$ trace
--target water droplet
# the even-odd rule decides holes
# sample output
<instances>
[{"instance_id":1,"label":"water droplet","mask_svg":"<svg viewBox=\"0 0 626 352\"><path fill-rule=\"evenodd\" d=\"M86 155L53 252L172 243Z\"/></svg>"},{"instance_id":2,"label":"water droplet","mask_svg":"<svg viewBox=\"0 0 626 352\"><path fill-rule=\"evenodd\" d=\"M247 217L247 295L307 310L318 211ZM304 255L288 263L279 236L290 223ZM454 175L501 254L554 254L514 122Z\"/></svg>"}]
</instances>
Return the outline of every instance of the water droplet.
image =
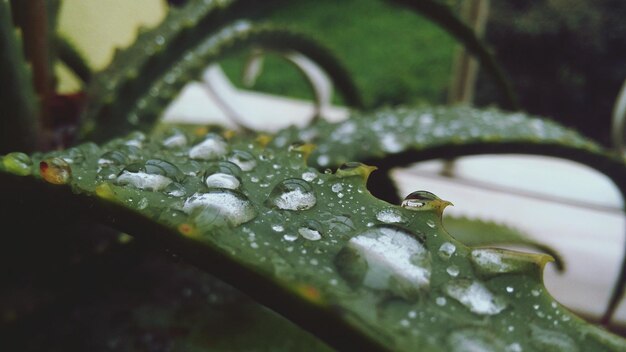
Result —
<instances>
[{"instance_id":1,"label":"water droplet","mask_svg":"<svg viewBox=\"0 0 626 352\"><path fill-rule=\"evenodd\" d=\"M499 352L504 351L505 345L493 332L480 328L464 328L466 329L454 330L446 337L447 351L456 352Z\"/></svg>"},{"instance_id":2,"label":"water droplet","mask_svg":"<svg viewBox=\"0 0 626 352\"><path fill-rule=\"evenodd\" d=\"M50 183L55 184L67 184L71 180L72 172L70 165L67 162L60 158L49 158L40 162L39 166L40 174L44 180Z\"/></svg>"},{"instance_id":3,"label":"water droplet","mask_svg":"<svg viewBox=\"0 0 626 352\"><path fill-rule=\"evenodd\" d=\"M284 231L284 227L281 225L272 225L271 227L273 231L278 232L280 233Z\"/></svg>"},{"instance_id":4,"label":"water droplet","mask_svg":"<svg viewBox=\"0 0 626 352\"><path fill-rule=\"evenodd\" d=\"M447 302L446 298L444 297L437 297L436 300L436 304L440 306L445 306Z\"/></svg>"},{"instance_id":5,"label":"water droplet","mask_svg":"<svg viewBox=\"0 0 626 352\"><path fill-rule=\"evenodd\" d=\"M445 260L449 259L454 253L455 253L456 249L455 245L449 242L444 242L440 247L438 253L441 258Z\"/></svg>"},{"instance_id":6,"label":"water droplet","mask_svg":"<svg viewBox=\"0 0 626 352\"><path fill-rule=\"evenodd\" d=\"M427 220L426 224L431 228L435 228L436 227L436 223L432 220L431 219Z\"/></svg>"},{"instance_id":7,"label":"water droplet","mask_svg":"<svg viewBox=\"0 0 626 352\"><path fill-rule=\"evenodd\" d=\"M302 174L302 179L303 179L308 182L310 182L316 179L317 177L317 173L310 171Z\"/></svg>"},{"instance_id":8,"label":"water droplet","mask_svg":"<svg viewBox=\"0 0 626 352\"><path fill-rule=\"evenodd\" d=\"M548 330L541 326L531 324L530 326L531 330L530 339L532 345L538 350L543 351L566 352L575 352L579 351L577 344L570 336L562 332L556 331Z\"/></svg>"},{"instance_id":9,"label":"water droplet","mask_svg":"<svg viewBox=\"0 0 626 352\"><path fill-rule=\"evenodd\" d=\"M456 277L459 275L460 271L460 270L456 265L452 265L448 267L447 266L446 272L452 277Z\"/></svg>"},{"instance_id":10,"label":"water droplet","mask_svg":"<svg viewBox=\"0 0 626 352\"><path fill-rule=\"evenodd\" d=\"M306 210L312 208L316 203L316 198L312 188L307 182L301 179L287 179L276 185L268 197L267 202L270 206L285 210Z\"/></svg>"},{"instance_id":11,"label":"water droplet","mask_svg":"<svg viewBox=\"0 0 626 352\"><path fill-rule=\"evenodd\" d=\"M401 223L406 221L400 213L394 209L389 208L381 211L376 214L376 218L380 221L386 223Z\"/></svg>"},{"instance_id":12,"label":"water droplet","mask_svg":"<svg viewBox=\"0 0 626 352\"><path fill-rule=\"evenodd\" d=\"M110 151L105 153L101 155L98 161L98 165L103 167L106 166L125 166L129 161L126 155L120 151L114 150L116 151Z\"/></svg>"},{"instance_id":13,"label":"water droplet","mask_svg":"<svg viewBox=\"0 0 626 352\"><path fill-rule=\"evenodd\" d=\"M511 256L502 250L498 249L474 249L471 253L471 259L472 263L481 275L493 275L515 271L516 267L513 264Z\"/></svg>"},{"instance_id":14,"label":"water droplet","mask_svg":"<svg viewBox=\"0 0 626 352\"><path fill-rule=\"evenodd\" d=\"M144 197L140 199L136 206L138 208L136 209L142 210L148 207L149 203L148 199Z\"/></svg>"},{"instance_id":15,"label":"water droplet","mask_svg":"<svg viewBox=\"0 0 626 352\"><path fill-rule=\"evenodd\" d=\"M383 135L381 139L382 148L387 152L392 153L396 153L402 150L403 149L403 145L398 140L396 135L391 133L386 133L388 134Z\"/></svg>"},{"instance_id":16,"label":"water droplet","mask_svg":"<svg viewBox=\"0 0 626 352\"><path fill-rule=\"evenodd\" d=\"M135 172L123 171L117 178L116 183L119 185L130 185L136 188L144 190L157 191L162 190L174 181L166 176L144 173L146 172Z\"/></svg>"},{"instance_id":17,"label":"water droplet","mask_svg":"<svg viewBox=\"0 0 626 352\"><path fill-rule=\"evenodd\" d=\"M183 176L182 172L173 164L163 160L157 159L149 159L144 163L143 169L137 170L138 171L144 171L149 174L156 175L161 175L169 178L176 181L180 181ZM130 171L134 171L136 170L128 170Z\"/></svg>"},{"instance_id":18,"label":"water droplet","mask_svg":"<svg viewBox=\"0 0 626 352\"><path fill-rule=\"evenodd\" d=\"M456 280L448 283L445 287L445 292L451 297L457 300L472 312L477 314L488 315L494 315L499 313L506 308L506 304L500 297L494 296L488 288L478 281L464 280Z\"/></svg>"},{"instance_id":19,"label":"water droplet","mask_svg":"<svg viewBox=\"0 0 626 352\"><path fill-rule=\"evenodd\" d=\"M179 183L173 182L168 185L168 186L164 188L164 193L170 196L175 197L182 197L187 195L187 191L184 186Z\"/></svg>"},{"instance_id":20,"label":"water droplet","mask_svg":"<svg viewBox=\"0 0 626 352\"><path fill-rule=\"evenodd\" d=\"M317 163L321 166L327 166L330 162L330 160L329 156L325 155L320 155L317 159Z\"/></svg>"},{"instance_id":21,"label":"water droplet","mask_svg":"<svg viewBox=\"0 0 626 352\"><path fill-rule=\"evenodd\" d=\"M166 148L175 148L182 147L186 146L188 142L187 138L184 134L180 132L177 132L163 140L162 145Z\"/></svg>"},{"instance_id":22,"label":"water droplet","mask_svg":"<svg viewBox=\"0 0 626 352\"><path fill-rule=\"evenodd\" d=\"M343 185L339 183L336 183L332 185L331 190L336 193L342 191L343 189Z\"/></svg>"},{"instance_id":23,"label":"water droplet","mask_svg":"<svg viewBox=\"0 0 626 352\"><path fill-rule=\"evenodd\" d=\"M511 293L515 292L514 291L514 288L510 286L507 286L506 288L506 292Z\"/></svg>"},{"instance_id":24,"label":"water droplet","mask_svg":"<svg viewBox=\"0 0 626 352\"><path fill-rule=\"evenodd\" d=\"M234 176L229 174L223 173L216 173L208 176L205 180L205 184L210 188L216 188L237 189L240 185L240 181Z\"/></svg>"},{"instance_id":25,"label":"water droplet","mask_svg":"<svg viewBox=\"0 0 626 352\"><path fill-rule=\"evenodd\" d=\"M187 199L183 206L183 211L189 214L196 209L205 209L228 221L233 227L247 222L253 219L257 213L253 205L243 194L233 191L224 189L212 190L206 193L196 193Z\"/></svg>"},{"instance_id":26,"label":"water droplet","mask_svg":"<svg viewBox=\"0 0 626 352\"><path fill-rule=\"evenodd\" d=\"M251 171L256 167L257 163L255 157L250 153L246 151L235 150L232 154L228 159L231 162L239 166L241 170L246 171Z\"/></svg>"},{"instance_id":27,"label":"water droplet","mask_svg":"<svg viewBox=\"0 0 626 352\"><path fill-rule=\"evenodd\" d=\"M537 297L540 295L541 291L538 289L532 289L531 292L532 296Z\"/></svg>"},{"instance_id":28,"label":"water droplet","mask_svg":"<svg viewBox=\"0 0 626 352\"><path fill-rule=\"evenodd\" d=\"M28 155L23 153L18 152L14 152L6 155L2 158L2 165L7 171L16 175L23 176L27 176L31 174L32 166L33 165L32 161Z\"/></svg>"},{"instance_id":29,"label":"water droplet","mask_svg":"<svg viewBox=\"0 0 626 352\"><path fill-rule=\"evenodd\" d=\"M192 147L189 151L189 157L193 159L204 160L214 160L225 155L226 155L228 146L225 140L220 136L216 134L210 133L206 137L203 141L196 145Z\"/></svg>"},{"instance_id":30,"label":"water droplet","mask_svg":"<svg viewBox=\"0 0 626 352\"><path fill-rule=\"evenodd\" d=\"M380 225L369 229L351 238L337 256L335 262L340 273L348 282L354 285L360 284L373 289L389 291L397 296L412 300L418 298L419 292L429 288L431 272L430 254L418 239L416 235L402 228L391 225Z\"/></svg>"},{"instance_id":31,"label":"water droplet","mask_svg":"<svg viewBox=\"0 0 626 352\"><path fill-rule=\"evenodd\" d=\"M283 239L289 242L292 242L298 239L298 235L292 234L285 234L283 237Z\"/></svg>"},{"instance_id":32,"label":"water droplet","mask_svg":"<svg viewBox=\"0 0 626 352\"><path fill-rule=\"evenodd\" d=\"M444 208L453 203L441 199L433 193L426 191L421 190L413 192L407 196L406 196L401 205L403 207L413 210L438 210L441 214Z\"/></svg>"},{"instance_id":33,"label":"water droplet","mask_svg":"<svg viewBox=\"0 0 626 352\"><path fill-rule=\"evenodd\" d=\"M323 227L318 222L313 220L309 220L302 226L298 229L298 233L304 238L308 240L315 241L320 240L322 237L321 228Z\"/></svg>"},{"instance_id":34,"label":"water droplet","mask_svg":"<svg viewBox=\"0 0 626 352\"><path fill-rule=\"evenodd\" d=\"M513 343L511 344L506 346L505 352L523 352L523 349L519 343Z\"/></svg>"}]
</instances>

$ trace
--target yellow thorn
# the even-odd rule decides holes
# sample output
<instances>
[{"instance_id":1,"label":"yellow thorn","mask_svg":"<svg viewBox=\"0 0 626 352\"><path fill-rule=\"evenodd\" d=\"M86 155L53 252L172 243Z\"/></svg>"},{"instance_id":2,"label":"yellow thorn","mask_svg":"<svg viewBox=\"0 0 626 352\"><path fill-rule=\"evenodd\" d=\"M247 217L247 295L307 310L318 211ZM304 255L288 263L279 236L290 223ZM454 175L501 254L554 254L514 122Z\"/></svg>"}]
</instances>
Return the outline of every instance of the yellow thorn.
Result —
<instances>
[{"instance_id":1,"label":"yellow thorn","mask_svg":"<svg viewBox=\"0 0 626 352\"><path fill-rule=\"evenodd\" d=\"M372 172L378 169L376 166L372 166L357 162L349 162L345 163L337 169L336 174L338 177L342 177L361 176L366 182Z\"/></svg>"},{"instance_id":2,"label":"yellow thorn","mask_svg":"<svg viewBox=\"0 0 626 352\"><path fill-rule=\"evenodd\" d=\"M265 134L259 134L255 140L261 147L265 147L272 141L273 137L273 136Z\"/></svg>"},{"instance_id":3,"label":"yellow thorn","mask_svg":"<svg viewBox=\"0 0 626 352\"><path fill-rule=\"evenodd\" d=\"M95 189L95 192L97 196L103 199L111 201L116 201L117 199L115 195L115 193L112 188L108 183L102 183L98 185L97 185Z\"/></svg>"},{"instance_id":4,"label":"yellow thorn","mask_svg":"<svg viewBox=\"0 0 626 352\"><path fill-rule=\"evenodd\" d=\"M307 160L309 156L313 151L316 147L316 145L311 143L305 143L301 144L294 144L289 147L289 151L294 151L299 153L302 155L304 160Z\"/></svg>"}]
</instances>

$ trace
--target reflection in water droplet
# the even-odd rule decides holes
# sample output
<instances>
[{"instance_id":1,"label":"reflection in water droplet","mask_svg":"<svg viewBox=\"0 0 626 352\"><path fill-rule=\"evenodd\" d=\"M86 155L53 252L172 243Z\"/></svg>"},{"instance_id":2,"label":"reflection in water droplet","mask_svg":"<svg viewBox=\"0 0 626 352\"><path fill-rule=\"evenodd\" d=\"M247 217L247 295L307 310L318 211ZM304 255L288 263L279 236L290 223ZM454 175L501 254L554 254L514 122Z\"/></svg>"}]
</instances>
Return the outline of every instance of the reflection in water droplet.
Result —
<instances>
[{"instance_id":1,"label":"reflection in water droplet","mask_svg":"<svg viewBox=\"0 0 626 352\"><path fill-rule=\"evenodd\" d=\"M312 208L316 203L316 198L312 188L307 182L301 179L287 179L276 185L268 197L267 202L270 206L285 210L306 210Z\"/></svg>"},{"instance_id":2,"label":"reflection in water droplet","mask_svg":"<svg viewBox=\"0 0 626 352\"><path fill-rule=\"evenodd\" d=\"M256 160L252 154L246 151L235 150L232 154L228 159L231 162L235 164L240 167L244 171L250 171L255 168L257 164Z\"/></svg>"},{"instance_id":3,"label":"reflection in water droplet","mask_svg":"<svg viewBox=\"0 0 626 352\"><path fill-rule=\"evenodd\" d=\"M205 140L194 146L189 150L189 157L193 159L206 160L213 160L226 155L228 146L225 140L220 136L216 134L211 133L206 136Z\"/></svg>"},{"instance_id":4,"label":"reflection in water droplet","mask_svg":"<svg viewBox=\"0 0 626 352\"><path fill-rule=\"evenodd\" d=\"M453 352L501 352L505 350L505 345L493 332L480 328L467 328L459 330L455 330L448 335L446 339L447 346L447 350Z\"/></svg>"},{"instance_id":5,"label":"reflection in water droplet","mask_svg":"<svg viewBox=\"0 0 626 352\"><path fill-rule=\"evenodd\" d=\"M202 209L204 208L222 218L226 219L232 226L236 226L252 220L256 216L257 212L252 204L244 195L237 192L225 189L219 190L212 190L206 193L196 193L187 199L183 206L183 211L189 214L196 209Z\"/></svg>"},{"instance_id":6,"label":"reflection in water droplet","mask_svg":"<svg viewBox=\"0 0 626 352\"><path fill-rule=\"evenodd\" d=\"M369 229L350 239L347 244L337 255L335 262L340 273L347 281L354 285L360 284L373 289L384 290L406 299L412 300L418 297L420 291L428 289L430 283L431 269L430 256L423 244L418 241L416 235L402 228L391 225L381 225Z\"/></svg>"},{"instance_id":7,"label":"reflection in water droplet","mask_svg":"<svg viewBox=\"0 0 626 352\"><path fill-rule=\"evenodd\" d=\"M130 185L136 188L144 190L157 191L161 191L166 187L173 182L172 179L162 175L154 174L150 174L143 172L131 172L124 170L117 178L116 183L119 185Z\"/></svg>"},{"instance_id":8,"label":"reflection in water droplet","mask_svg":"<svg viewBox=\"0 0 626 352\"><path fill-rule=\"evenodd\" d=\"M72 172L70 165L61 158L49 158L40 162L39 166L40 174L44 180L52 184L67 184L71 180Z\"/></svg>"},{"instance_id":9,"label":"reflection in water droplet","mask_svg":"<svg viewBox=\"0 0 626 352\"><path fill-rule=\"evenodd\" d=\"M438 254L441 258L446 260L448 259L455 253L456 249L455 245L449 242L445 242L440 246Z\"/></svg>"},{"instance_id":10,"label":"reflection in water droplet","mask_svg":"<svg viewBox=\"0 0 626 352\"><path fill-rule=\"evenodd\" d=\"M312 220L308 220L305 224L298 229L298 233L304 238L308 240L315 241L320 240L322 237L321 225L319 222Z\"/></svg>"},{"instance_id":11,"label":"reflection in water droplet","mask_svg":"<svg viewBox=\"0 0 626 352\"><path fill-rule=\"evenodd\" d=\"M450 265L446 270L446 271L449 275L453 277L457 277L458 276L460 272L459 268L455 265Z\"/></svg>"},{"instance_id":12,"label":"reflection in water droplet","mask_svg":"<svg viewBox=\"0 0 626 352\"><path fill-rule=\"evenodd\" d=\"M394 209L386 209L377 213L376 216L377 220L387 223L400 223L405 222L405 220L399 212Z\"/></svg>"},{"instance_id":13,"label":"reflection in water droplet","mask_svg":"<svg viewBox=\"0 0 626 352\"><path fill-rule=\"evenodd\" d=\"M430 192L421 190L413 192L407 196L406 196L401 205L406 208L411 210L418 211L436 210L441 215L446 207L453 203L443 200L434 194Z\"/></svg>"},{"instance_id":14,"label":"reflection in water droplet","mask_svg":"<svg viewBox=\"0 0 626 352\"><path fill-rule=\"evenodd\" d=\"M426 223L429 227L434 228L436 227L436 223L432 220L428 219Z\"/></svg>"},{"instance_id":15,"label":"reflection in water droplet","mask_svg":"<svg viewBox=\"0 0 626 352\"><path fill-rule=\"evenodd\" d=\"M240 185L240 181L234 176L229 174L223 173L216 173L208 176L205 180L205 184L210 188L214 188L237 189Z\"/></svg>"},{"instance_id":16,"label":"reflection in water droplet","mask_svg":"<svg viewBox=\"0 0 626 352\"><path fill-rule=\"evenodd\" d=\"M7 171L16 175L22 176L26 176L31 174L31 169L33 164L32 161L28 155L23 153L18 152L14 152L6 155L2 158L2 162L3 166Z\"/></svg>"},{"instance_id":17,"label":"reflection in water droplet","mask_svg":"<svg viewBox=\"0 0 626 352\"><path fill-rule=\"evenodd\" d=\"M445 287L445 292L451 297L455 299L468 308L473 313L485 315L494 315L499 313L506 308L506 304L502 298L493 295L491 291L481 283L477 281L465 280L456 280L448 283Z\"/></svg>"}]
</instances>

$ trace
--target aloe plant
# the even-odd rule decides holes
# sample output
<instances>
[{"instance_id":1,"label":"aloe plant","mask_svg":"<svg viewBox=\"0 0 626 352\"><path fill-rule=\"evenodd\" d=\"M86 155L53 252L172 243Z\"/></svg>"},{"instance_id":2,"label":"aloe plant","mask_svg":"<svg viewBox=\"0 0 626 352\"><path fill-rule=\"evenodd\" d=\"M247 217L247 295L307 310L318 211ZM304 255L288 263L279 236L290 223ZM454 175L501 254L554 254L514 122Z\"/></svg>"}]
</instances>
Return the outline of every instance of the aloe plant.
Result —
<instances>
[{"instance_id":1,"label":"aloe plant","mask_svg":"<svg viewBox=\"0 0 626 352\"><path fill-rule=\"evenodd\" d=\"M185 279L188 295L200 294L203 299L172 304L163 302L151 295L133 304L133 316L124 321L111 348L137 350L157 348L129 343L128 336L152 323L168 331L164 345L184 350L296 349L468 351L591 350L619 351L625 347L625 340L579 318L555 301L542 284L543 267L554 258L547 254L530 254L484 246L508 242L529 244L553 252L510 229L465 219L448 226L441 215L449 202L425 190L413 192L401 202L391 203L376 197L388 183L387 169L426 159L486 153L526 153L556 156L582 162L606 174L625 194L626 167L624 158L553 122L517 113L459 107L407 107L355 113L346 122L332 123L320 120L303 129L288 128L273 135L243 129L238 132L207 126L154 125L160 112L181 86L207 64L251 45L279 51L296 51L312 59L330 74L346 102L358 108L362 103L346 69L318 42L284 28L237 21L247 4L230 6L230 2L196 1L172 12L159 28L143 32L136 45L117 54L111 66L101 73L88 73L76 52L61 39L55 41L64 59L90 81L77 143L62 150L32 153L10 152L0 161L1 208L5 227L3 263L14 271L10 283L46 270L38 264L44 261L61 271L96 267L121 263L133 272L163 275L163 282L175 281L169 274ZM6 126L32 126L24 109L32 105L34 93L10 21L2 21L3 62L21 75L12 78L21 89L0 94L1 105L20 114L2 113ZM168 266L154 258L153 249L165 250L249 295L192 270ZM28 308L71 296L63 286L42 284ZM6 337L28 322L29 309L16 306L4 311ZM50 250L57 247L65 255L80 256L80 263L60 263ZM495 233L491 239L472 237L473 226ZM1 0L0 16L10 20L9 1ZM299 328L257 304L261 303L297 324ZM28 149L16 139L10 139L7 147ZM433 2L435 11L430 16L440 19L443 7ZM622 292L621 280L612 302L613 309ZM96 250L88 238L106 239ZM249 323L237 334L240 314ZM148 284L157 292L163 288L156 279ZM273 329L285 335L267 340ZM476 40L473 50L488 55ZM116 231L99 234L102 224ZM458 32L462 24L455 21L450 30ZM90 285L109 279L97 276ZM44 250L31 250L35 242Z\"/></svg>"}]
</instances>

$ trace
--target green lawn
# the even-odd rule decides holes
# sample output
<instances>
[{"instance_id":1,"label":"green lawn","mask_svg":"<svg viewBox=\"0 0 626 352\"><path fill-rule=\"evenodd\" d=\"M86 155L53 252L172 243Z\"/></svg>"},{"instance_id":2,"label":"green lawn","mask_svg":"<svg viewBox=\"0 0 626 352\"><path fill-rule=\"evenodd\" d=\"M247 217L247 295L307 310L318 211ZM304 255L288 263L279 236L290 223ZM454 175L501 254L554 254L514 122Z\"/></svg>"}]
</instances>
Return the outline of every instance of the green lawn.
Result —
<instances>
[{"instance_id":1,"label":"green lawn","mask_svg":"<svg viewBox=\"0 0 626 352\"><path fill-rule=\"evenodd\" d=\"M334 51L352 73L367 105L372 106L390 104L430 102L435 103L445 103L445 92L449 82L455 41L430 21L402 8L391 6L382 1L346 0L342 1L318 0L314 1L295 1L276 10L267 20L286 25L313 36ZM296 69L279 58L270 56L265 62L264 73L257 82L256 89L293 97L310 98L312 94ZM226 71L237 85L245 58L243 55L223 63Z\"/></svg>"}]
</instances>

